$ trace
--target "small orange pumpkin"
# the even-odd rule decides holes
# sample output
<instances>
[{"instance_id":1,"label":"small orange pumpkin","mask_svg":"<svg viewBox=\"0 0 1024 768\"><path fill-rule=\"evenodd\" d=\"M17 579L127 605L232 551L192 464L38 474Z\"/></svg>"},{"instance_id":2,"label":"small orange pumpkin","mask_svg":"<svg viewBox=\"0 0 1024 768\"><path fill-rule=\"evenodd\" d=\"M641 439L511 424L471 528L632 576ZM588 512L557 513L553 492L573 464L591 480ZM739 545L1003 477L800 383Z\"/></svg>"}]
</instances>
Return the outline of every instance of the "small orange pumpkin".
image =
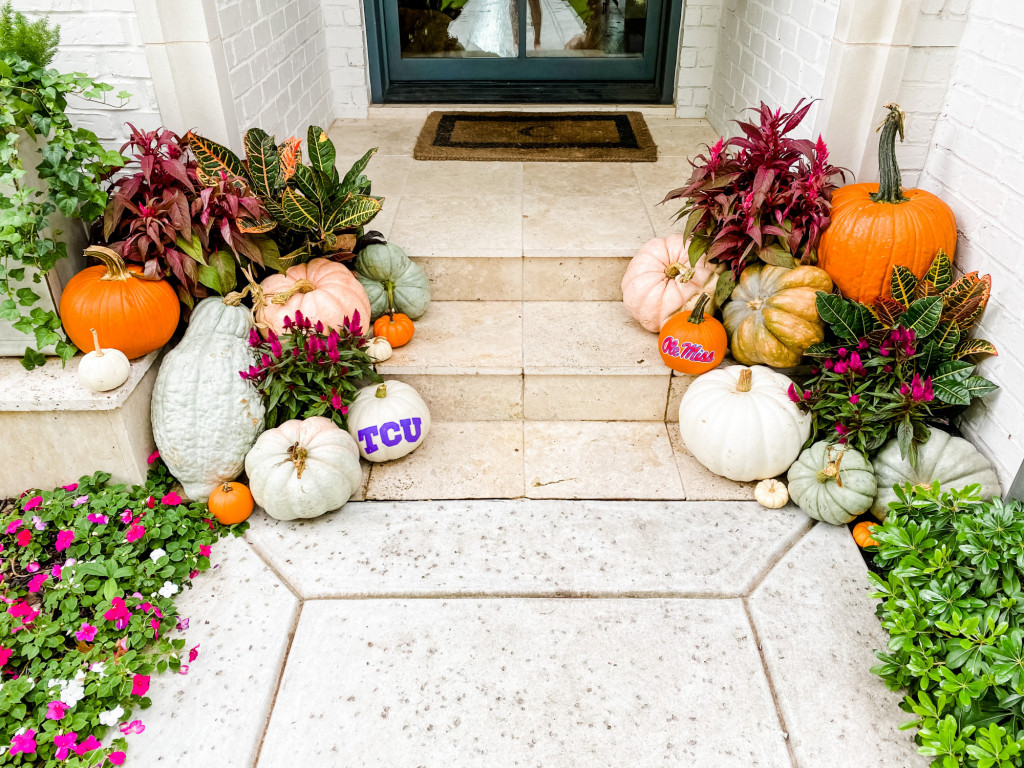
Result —
<instances>
[{"instance_id":1,"label":"small orange pumpkin","mask_svg":"<svg viewBox=\"0 0 1024 768\"><path fill-rule=\"evenodd\" d=\"M854 526L852 533L854 539L861 548L865 548L871 546L877 546L878 542L872 538L871 534L872 528L879 526L877 522L862 521Z\"/></svg>"},{"instance_id":2,"label":"small orange pumpkin","mask_svg":"<svg viewBox=\"0 0 1024 768\"><path fill-rule=\"evenodd\" d=\"M105 347L119 350L130 359L141 357L161 347L169 341L177 327L180 316L180 304L174 289L165 280L149 280L141 278L142 269L135 265L127 265L115 251L103 246L91 246L84 252L102 261L101 265L89 267L75 275L64 288L60 303L61 322L71 341L81 349L90 349L92 344L92 328L96 330Z\"/></svg>"},{"instance_id":3,"label":"small orange pumpkin","mask_svg":"<svg viewBox=\"0 0 1024 768\"><path fill-rule=\"evenodd\" d=\"M832 197L831 223L822 235L818 249L818 266L827 272L845 297L869 305L881 296L889 295L890 274L894 265L907 266L917 278L923 278L940 248L953 257L957 242L956 218L948 205L935 195L922 189L903 189L895 152L895 136L904 134L904 114L897 104L889 104L879 143L879 184L861 183L848 185L835 191Z\"/></svg>"},{"instance_id":4,"label":"small orange pumpkin","mask_svg":"<svg viewBox=\"0 0 1024 768\"><path fill-rule=\"evenodd\" d=\"M254 508L254 499L248 487L238 482L225 482L211 493L208 500L208 507L211 513L221 523L225 525L232 525L245 521L251 514Z\"/></svg>"},{"instance_id":5,"label":"small orange pumpkin","mask_svg":"<svg viewBox=\"0 0 1024 768\"><path fill-rule=\"evenodd\" d=\"M682 373L699 374L707 372L720 364L727 350L727 336L724 326L713 317L704 314L710 298L707 293L702 293L691 311L678 312L664 323L659 336L659 347L663 361L669 367Z\"/></svg>"},{"instance_id":6,"label":"small orange pumpkin","mask_svg":"<svg viewBox=\"0 0 1024 768\"><path fill-rule=\"evenodd\" d=\"M385 314L376 320L373 325L374 336L383 337L390 343L392 348L403 346L413 338L415 330L414 323L407 315L400 313L389 315Z\"/></svg>"}]
</instances>

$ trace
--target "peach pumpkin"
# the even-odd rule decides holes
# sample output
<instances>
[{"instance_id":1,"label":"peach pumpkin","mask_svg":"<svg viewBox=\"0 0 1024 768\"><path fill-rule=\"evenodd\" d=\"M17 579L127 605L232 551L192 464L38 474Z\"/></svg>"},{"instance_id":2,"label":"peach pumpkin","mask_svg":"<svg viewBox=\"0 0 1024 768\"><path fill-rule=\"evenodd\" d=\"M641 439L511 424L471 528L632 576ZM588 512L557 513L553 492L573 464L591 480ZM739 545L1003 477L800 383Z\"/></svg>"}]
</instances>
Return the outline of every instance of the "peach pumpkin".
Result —
<instances>
[{"instance_id":1,"label":"peach pumpkin","mask_svg":"<svg viewBox=\"0 0 1024 768\"><path fill-rule=\"evenodd\" d=\"M711 297L707 309L709 314L715 311L714 294L721 269L709 264L703 256L692 268L688 256L689 240L680 234L672 234L665 238L654 238L641 247L628 266L621 283L624 304L628 312L648 331L658 333L667 319L681 311L692 310L701 294L706 293Z\"/></svg>"},{"instance_id":2,"label":"peach pumpkin","mask_svg":"<svg viewBox=\"0 0 1024 768\"><path fill-rule=\"evenodd\" d=\"M294 317L299 311L314 323L320 320L325 327L342 328L345 318L353 318L358 311L361 332L365 333L370 325L371 309L367 293L351 271L341 264L317 257L307 263L294 265L283 274L272 275L261 282L263 298L256 311L256 318L265 334L269 328L280 334L284 329L284 317Z\"/></svg>"}]
</instances>

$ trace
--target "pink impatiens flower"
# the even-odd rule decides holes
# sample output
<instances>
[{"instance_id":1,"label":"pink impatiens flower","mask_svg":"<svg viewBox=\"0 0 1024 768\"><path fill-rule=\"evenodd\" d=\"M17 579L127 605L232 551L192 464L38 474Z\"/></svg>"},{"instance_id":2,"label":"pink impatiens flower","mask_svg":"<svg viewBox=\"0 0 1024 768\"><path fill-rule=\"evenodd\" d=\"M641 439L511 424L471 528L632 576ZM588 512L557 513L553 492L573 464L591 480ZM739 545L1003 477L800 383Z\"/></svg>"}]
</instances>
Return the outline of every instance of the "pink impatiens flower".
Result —
<instances>
[{"instance_id":1,"label":"pink impatiens flower","mask_svg":"<svg viewBox=\"0 0 1024 768\"><path fill-rule=\"evenodd\" d=\"M24 529L19 531L16 537L16 542L19 546L26 547L31 541L32 536L30 530Z\"/></svg>"},{"instance_id":2,"label":"pink impatiens flower","mask_svg":"<svg viewBox=\"0 0 1024 768\"><path fill-rule=\"evenodd\" d=\"M45 530L47 526L47 523L41 519L38 515L34 515L32 519L32 523L33 527L37 530Z\"/></svg>"},{"instance_id":3,"label":"pink impatiens flower","mask_svg":"<svg viewBox=\"0 0 1024 768\"><path fill-rule=\"evenodd\" d=\"M72 484L61 486L62 490L69 492L75 491L78 487L78 483L72 483Z\"/></svg>"},{"instance_id":4,"label":"pink impatiens flower","mask_svg":"<svg viewBox=\"0 0 1024 768\"><path fill-rule=\"evenodd\" d=\"M158 450L150 454L147 459L147 464L152 464L161 456Z\"/></svg>"},{"instance_id":5,"label":"pink impatiens flower","mask_svg":"<svg viewBox=\"0 0 1024 768\"><path fill-rule=\"evenodd\" d=\"M126 524L132 522L133 518L133 514L131 510L125 509L120 516L120 521Z\"/></svg>"},{"instance_id":6,"label":"pink impatiens flower","mask_svg":"<svg viewBox=\"0 0 1024 768\"><path fill-rule=\"evenodd\" d=\"M96 636L98 628L87 623L83 623L75 635L76 639L83 642L92 642Z\"/></svg>"},{"instance_id":7,"label":"pink impatiens flower","mask_svg":"<svg viewBox=\"0 0 1024 768\"><path fill-rule=\"evenodd\" d=\"M48 703L46 719L56 720L59 721L64 717L68 709L68 705L58 700L55 700Z\"/></svg>"},{"instance_id":8,"label":"pink impatiens flower","mask_svg":"<svg viewBox=\"0 0 1024 768\"><path fill-rule=\"evenodd\" d=\"M69 530L60 530L58 533L55 545L56 551L62 551L67 549L75 539L75 535L73 531Z\"/></svg>"},{"instance_id":9,"label":"pink impatiens flower","mask_svg":"<svg viewBox=\"0 0 1024 768\"><path fill-rule=\"evenodd\" d=\"M153 629L154 635L154 639L159 640L159 633L160 621L155 618L151 618L150 621L151 628Z\"/></svg>"},{"instance_id":10,"label":"pink impatiens flower","mask_svg":"<svg viewBox=\"0 0 1024 768\"><path fill-rule=\"evenodd\" d=\"M856 405L858 404L860 400L860 396L855 394L850 396L849 401L852 405Z\"/></svg>"},{"instance_id":11,"label":"pink impatiens flower","mask_svg":"<svg viewBox=\"0 0 1024 768\"><path fill-rule=\"evenodd\" d=\"M178 505L182 503L182 499L177 493L172 491L167 494L161 498L161 504L168 505Z\"/></svg>"},{"instance_id":12,"label":"pink impatiens flower","mask_svg":"<svg viewBox=\"0 0 1024 768\"><path fill-rule=\"evenodd\" d=\"M27 587L29 593L38 593L41 589L43 584L49 577L49 573L41 573L32 577L29 582Z\"/></svg>"},{"instance_id":13,"label":"pink impatiens flower","mask_svg":"<svg viewBox=\"0 0 1024 768\"><path fill-rule=\"evenodd\" d=\"M38 562L30 562L26 567L26 571L29 573L37 573L42 568Z\"/></svg>"},{"instance_id":14,"label":"pink impatiens flower","mask_svg":"<svg viewBox=\"0 0 1024 768\"><path fill-rule=\"evenodd\" d=\"M126 759L126 753L122 751L114 751L116 752L111 752L108 756L110 763L116 766L120 766L123 765Z\"/></svg>"},{"instance_id":15,"label":"pink impatiens flower","mask_svg":"<svg viewBox=\"0 0 1024 768\"><path fill-rule=\"evenodd\" d=\"M189 617L183 617L178 619L176 627L177 631L186 631L189 627L190 621Z\"/></svg>"},{"instance_id":16,"label":"pink impatiens flower","mask_svg":"<svg viewBox=\"0 0 1024 768\"><path fill-rule=\"evenodd\" d=\"M22 509L27 512L40 506L42 502L42 497L38 495L33 497L26 501Z\"/></svg>"},{"instance_id":17,"label":"pink impatiens flower","mask_svg":"<svg viewBox=\"0 0 1024 768\"><path fill-rule=\"evenodd\" d=\"M94 736L90 734L77 745L73 749L76 755L81 756L98 749L102 746L98 739Z\"/></svg>"},{"instance_id":18,"label":"pink impatiens flower","mask_svg":"<svg viewBox=\"0 0 1024 768\"><path fill-rule=\"evenodd\" d=\"M125 628L128 624L131 618L131 611L126 607L123 598L116 597L111 600L112 608L107 610L104 615L105 620L115 622L115 627L120 630Z\"/></svg>"},{"instance_id":19,"label":"pink impatiens flower","mask_svg":"<svg viewBox=\"0 0 1024 768\"><path fill-rule=\"evenodd\" d=\"M23 522L23 519L15 519L10 522L6 527L5 534L8 535L12 534L19 529Z\"/></svg>"},{"instance_id":20,"label":"pink impatiens flower","mask_svg":"<svg viewBox=\"0 0 1024 768\"><path fill-rule=\"evenodd\" d=\"M133 524L129 529L126 535L126 540L128 543L132 543L143 537L145 534L145 527L140 524Z\"/></svg>"},{"instance_id":21,"label":"pink impatiens flower","mask_svg":"<svg viewBox=\"0 0 1024 768\"><path fill-rule=\"evenodd\" d=\"M147 508L151 509L155 508L156 501L153 496L149 496L145 501Z\"/></svg>"},{"instance_id":22,"label":"pink impatiens flower","mask_svg":"<svg viewBox=\"0 0 1024 768\"><path fill-rule=\"evenodd\" d=\"M72 503L72 507L77 507L87 503L89 499L89 495L83 495L76 498Z\"/></svg>"},{"instance_id":23,"label":"pink impatiens flower","mask_svg":"<svg viewBox=\"0 0 1024 768\"><path fill-rule=\"evenodd\" d=\"M109 519L107 516L100 513L89 513L87 516L87 520L93 523L102 525L108 523Z\"/></svg>"},{"instance_id":24,"label":"pink impatiens flower","mask_svg":"<svg viewBox=\"0 0 1024 768\"><path fill-rule=\"evenodd\" d=\"M148 691L150 684L150 676L136 674L132 680L132 688L131 695L136 696L144 696Z\"/></svg>"},{"instance_id":25,"label":"pink impatiens flower","mask_svg":"<svg viewBox=\"0 0 1024 768\"><path fill-rule=\"evenodd\" d=\"M120 730L123 734L140 734L144 732L145 728L144 724L139 720L135 720L128 723L123 723L119 726Z\"/></svg>"},{"instance_id":26,"label":"pink impatiens flower","mask_svg":"<svg viewBox=\"0 0 1024 768\"><path fill-rule=\"evenodd\" d=\"M212 549L210 545L200 545L199 550L201 556L209 557L211 555Z\"/></svg>"},{"instance_id":27,"label":"pink impatiens flower","mask_svg":"<svg viewBox=\"0 0 1024 768\"><path fill-rule=\"evenodd\" d=\"M77 735L76 731L54 736L54 745L57 747L55 757L59 760L64 760L69 756L70 752L75 746Z\"/></svg>"},{"instance_id":28,"label":"pink impatiens flower","mask_svg":"<svg viewBox=\"0 0 1024 768\"><path fill-rule=\"evenodd\" d=\"M9 751L10 755L21 754L35 754L37 747L35 739L36 731L31 728L24 733L19 735L12 736Z\"/></svg>"},{"instance_id":29,"label":"pink impatiens flower","mask_svg":"<svg viewBox=\"0 0 1024 768\"><path fill-rule=\"evenodd\" d=\"M0 667L5 666L8 662L13 652L12 649L4 648L0 647Z\"/></svg>"},{"instance_id":30,"label":"pink impatiens flower","mask_svg":"<svg viewBox=\"0 0 1024 768\"><path fill-rule=\"evenodd\" d=\"M190 663L194 662L197 658L199 654L199 650L200 644L195 644L197 645L189 650L188 660Z\"/></svg>"}]
</instances>

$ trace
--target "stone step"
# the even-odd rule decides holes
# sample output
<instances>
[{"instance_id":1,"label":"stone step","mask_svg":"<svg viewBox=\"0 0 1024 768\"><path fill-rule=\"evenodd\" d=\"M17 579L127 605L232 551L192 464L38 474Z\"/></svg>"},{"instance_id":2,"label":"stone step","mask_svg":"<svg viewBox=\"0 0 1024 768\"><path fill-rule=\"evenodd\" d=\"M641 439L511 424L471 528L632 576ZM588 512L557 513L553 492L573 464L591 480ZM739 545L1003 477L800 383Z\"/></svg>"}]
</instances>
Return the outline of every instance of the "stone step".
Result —
<instances>
[{"instance_id":1,"label":"stone step","mask_svg":"<svg viewBox=\"0 0 1024 768\"><path fill-rule=\"evenodd\" d=\"M691 377L674 377L657 353L657 337L641 328L618 301L567 302L451 302L434 302L417 324L414 339L377 368L386 379L400 379L419 389L436 421L542 420L649 421L675 419L678 400Z\"/></svg>"}]
</instances>

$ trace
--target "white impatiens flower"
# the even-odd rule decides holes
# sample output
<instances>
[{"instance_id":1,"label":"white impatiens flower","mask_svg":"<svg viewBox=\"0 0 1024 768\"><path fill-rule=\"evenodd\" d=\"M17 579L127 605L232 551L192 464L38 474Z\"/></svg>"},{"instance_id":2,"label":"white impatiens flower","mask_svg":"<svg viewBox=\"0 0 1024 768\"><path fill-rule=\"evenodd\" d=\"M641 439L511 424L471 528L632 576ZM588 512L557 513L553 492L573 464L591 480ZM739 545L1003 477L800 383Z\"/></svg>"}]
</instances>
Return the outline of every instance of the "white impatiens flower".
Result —
<instances>
[{"instance_id":1,"label":"white impatiens flower","mask_svg":"<svg viewBox=\"0 0 1024 768\"><path fill-rule=\"evenodd\" d=\"M73 707L84 698L85 692L83 683L77 680L74 680L61 687L61 692L58 699L69 707Z\"/></svg>"},{"instance_id":2,"label":"white impatiens flower","mask_svg":"<svg viewBox=\"0 0 1024 768\"><path fill-rule=\"evenodd\" d=\"M162 557L164 557L167 553L163 548L159 548L152 551L150 555L150 559L155 563Z\"/></svg>"},{"instance_id":3,"label":"white impatiens flower","mask_svg":"<svg viewBox=\"0 0 1024 768\"><path fill-rule=\"evenodd\" d=\"M97 662L90 665L89 669L93 672L97 673L98 677L101 679L107 676L106 667L106 662Z\"/></svg>"},{"instance_id":4,"label":"white impatiens flower","mask_svg":"<svg viewBox=\"0 0 1024 768\"><path fill-rule=\"evenodd\" d=\"M164 582L164 585L160 588L159 593L163 598L169 598L176 594L179 591L179 587L175 584L168 580Z\"/></svg>"},{"instance_id":5,"label":"white impatiens flower","mask_svg":"<svg viewBox=\"0 0 1024 768\"><path fill-rule=\"evenodd\" d=\"M124 709L119 705L111 710L106 711L99 714L98 719L101 724L106 726L111 727L117 724L125 713Z\"/></svg>"}]
</instances>

